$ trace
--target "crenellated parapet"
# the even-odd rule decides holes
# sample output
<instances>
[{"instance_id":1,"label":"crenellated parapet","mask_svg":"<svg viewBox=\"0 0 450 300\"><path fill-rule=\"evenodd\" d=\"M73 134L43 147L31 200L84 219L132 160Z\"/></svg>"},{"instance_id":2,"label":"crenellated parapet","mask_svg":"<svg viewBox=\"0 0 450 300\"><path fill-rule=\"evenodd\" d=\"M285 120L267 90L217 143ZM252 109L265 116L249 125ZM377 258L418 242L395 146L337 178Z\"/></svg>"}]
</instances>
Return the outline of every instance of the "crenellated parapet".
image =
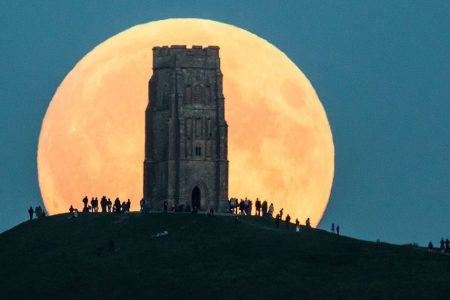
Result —
<instances>
[{"instance_id":1,"label":"crenellated parapet","mask_svg":"<svg viewBox=\"0 0 450 300\"><path fill-rule=\"evenodd\" d=\"M192 68L215 69L220 68L219 61L219 46L209 46L205 47L193 45L190 49L185 45L173 45L171 46L162 46L153 48L153 69L170 68Z\"/></svg>"}]
</instances>

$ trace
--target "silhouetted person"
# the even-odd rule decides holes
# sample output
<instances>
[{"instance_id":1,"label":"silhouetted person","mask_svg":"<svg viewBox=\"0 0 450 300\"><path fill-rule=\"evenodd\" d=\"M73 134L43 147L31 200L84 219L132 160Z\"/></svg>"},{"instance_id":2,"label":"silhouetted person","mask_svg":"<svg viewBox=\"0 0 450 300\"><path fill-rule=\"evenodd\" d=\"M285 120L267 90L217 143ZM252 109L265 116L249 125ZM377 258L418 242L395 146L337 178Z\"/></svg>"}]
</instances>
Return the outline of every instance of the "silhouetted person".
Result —
<instances>
[{"instance_id":1,"label":"silhouetted person","mask_svg":"<svg viewBox=\"0 0 450 300\"><path fill-rule=\"evenodd\" d=\"M267 201L263 201L261 207L262 211L262 215L265 216L267 215L268 206Z\"/></svg>"},{"instance_id":2,"label":"silhouetted person","mask_svg":"<svg viewBox=\"0 0 450 300\"><path fill-rule=\"evenodd\" d=\"M335 225L333 222L331 226L331 230L334 234L335 230Z\"/></svg>"},{"instance_id":3,"label":"silhouetted person","mask_svg":"<svg viewBox=\"0 0 450 300\"><path fill-rule=\"evenodd\" d=\"M143 212L144 210L144 208L145 202L143 197L140 201L140 211Z\"/></svg>"},{"instance_id":4,"label":"silhouetted person","mask_svg":"<svg viewBox=\"0 0 450 300\"><path fill-rule=\"evenodd\" d=\"M77 218L78 218L78 210L74 208L73 208L72 204L69 209L69 214L68 219Z\"/></svg>"},{"instance_id":5,"label":"silhouetted person","mask_svg":"<svg viewBox=\"0 0 450 300\"><path fill-rule=\"evenodd\" d=\"M244 202L244 212L247 216L248 214L248 209L249 201L246 197L245 199Z\"/></svg>"},{"instance_id":6,"label":"silhouetted person","mask_svg":"<svg viewBox=\"0 0 450 300\"><path fill-rule=\"evenodd\" d=\"M106 213L107 211L107 206L108 202L106 197L104 195L101 199L100 206L101 204L102 213Z\"/></svg>"},{"instance_id":7,"label":"silhouetted person","mask_svg":"<svg viewBox=\"0 0 450 300\"><path fill-rule=\"evenodd\" d=\"M214 216L214 210L215 209L211 208L209 210L209 216Z\"/></svg>"},{"instance_id":8,"label":"silhouetted person","mask_svg":"<svg viewBox=\"0 0 450 300\"><path fill-rule=\"evenodd\" d=\"M440 242L440 249L442 253L445 251L445 243L443 237Z\"/></svg>"},{"instance_id":9,"label":"silhouetted person","mask_svg":"<svg viewBox=\"0 0 450 300\"><path fill-rule=\"evenodd\" d=\"M29 216L31 221L33 218L34 211L32 207L30 206L28 210Z\"/></svg>"},{"instance_id":10,"label":"silhouetted person","mask_svg":"<svg viewBox=\"0 0 450 300\"><path fill-rule=\"evenodd\" d=\"M252 201L250 200L248 200L247 212L247 216L248 214L250 217L252 210Z\"/></svg>"},{"instance_id":11,"label":"silhouetted person","mask_svg":"<svg viewBox=\"0 0 450 300\"><path fill-rule=\"evenodd\" d=\"M283 214L283 210L285 209L282 208L279 213L280 219L281 220L282 220Z\"/></svg>"},{"instance_id":12,"label":"silhouetted person","mask_svg":"<svg viewBox=\"0 0 450 300\"><path fill-rule=\"evenodd\" d=\"M126 211L129 212L130 212L131 205L131 201L132 200L128 199L126 205Z\"/></svg>"},{"instance_id":13,"label":"silhouetted person","mask_svg":"<svg viewBox=\"0 0 450 300\"><path fill-rule=\"evenodd\" d=\"M431 241L428 243L428 248L429 250L433 250L434 249L433 244Z\"/></svg>"},{"instance_id":14,"label":"silhouetted person","mask_svg":"<svg viewBox=\"0 0 450 300\"><path fill-rule=\"evenodd\" d=\"M121 212L126 212L127 206L125 201L123 202L122 203L121 208Z\"/></svg>"},{"instance_id":15,"label":"silhouetted person","mask_svg":"<svg viewBox=\"0 0 450 300\"><path fill-rule=\"evenodd\" d=\"M299 226L300 224L299 220L298 219L297 217L295 221L296 226Z\"/></svg>"},{"instance_id":16,"label":"silhouetted person","mask_svg":"<svg viewBox=\"0 0 450 300\"><path fill-rule=\"evenodd\" d=\"M241 198L239 205L239 210L241 215L244 213L245 205L244 199L243 201Z\"/></svg>"},{"instance_id":17,"label":"silhouetted person","mask_svg":"<svg viewBox=\"0 0 450 300\"><path fill-rule=\"evenodd\" d=\"M114 212L119 213L121 212L121 206L120 199L118 198L116 198L114 202Z\"/></svg>"},{"instance_id":18,"label":"silhouetted person","mask_svg":"<svg viewBox=\"0 0 450 300\"><path fill-rule=\"evenodd\" d=\"M306 220L305 224L307 228L311 228L310 220L309 216Z\"/></svg>"},{"instance_id":19,"label":"silhouetted person","mask_svg":"<svg viewBox=\"0 0 450 300\"><path fill-rule=\"evenodd\" d=\"M110 198L108 198L107 201L107 211L110 212L112 211L112 202Z\"/></svg>"},{"instance_id":20,"label":"silhouetted person","mask_svg":"<svg viewBox=\"0 0 450 300\"><path fill-rule=\"evenodd\" d=\"M257 197L255 204L256 211L256 215L259 216L261 215L261 202Z\"/></svg>"},{"instance_id":21,"label":"silhouetted person","mask_svg":"<svg viewBox=\"0 0 450 300\"><path fill-rule=\"evenodd\" d=\"M336 234L339 235L340 235L340 227L338 224L336 227Z\"/></svg>"},{"instance_id":22,"label":"silhouetted person","mask_svg":"<svg viewBox=\"0 0 450 300\"><path fill-rule=\"evenodd\" d=\"M163 206L164 208L164 212L167 212L168 210L168 202L166 201L165 200Z\"/></svg>"},{"instance_id":23,"label":"silhouetted person","mask_svg":"<svg viewBox=\"0 0 450 300\"><path fill-rule=\"evenodd\" d=\"M94 205L92 206L93 208L93 212L98 212L98 203L99 205L98 199L96 196L94 200Z\"/></svg>"},{"instance_id":24,"label":"silhouetted person","mask_svg":"<svg viewBox=\"0 0 450 300\"><path fill-rule=\"evenodd\" d=\"M449 252L450 250L450 242L448 238L445 240L445 248L446 252Z\"/></svg>"},{"instance_id":25,"label":"silhouetted person","mask_svg":"<svg viewBox=\"0 0 450 300\"><path fill-rule=\"evenodd\" d=\"M45 217L45 213L41 207L42 206L37 206L35 209L35 213L38 219L39 218Z\"/></svg>"},{"instance_id":26,"label":"silhouetted person","mask_svg":"<svg viewBox=\"0 0 450 300\"><path fill-rule=\"evenodd\" d=\"M229 203L230 209L230 213L236 213L237 215L237 199L232 197L231 199L230 197Z\"/></svg>"},{"instance_id":27,"label":"silhouetted person","mask_svg":"<svg viewBox=\"0 0 450 300\"><path fill-rule=\"evenodd\" d=\"M276 227L279 227L281 218L279 214L277 214L275 218L275 223Z\"/></svg>"},{"instance_id":28,"label":"silhouetted person","mask_svg":"<svg viewBox=\"0 0 450 300\"><path fill-rule=\"evenodd\" d=\"M87 196L85 196L82 201L84 205L83 210L83 212L86 211L88 204L89 201Z\"/></svg>"},{"instance_id":29,"label":"silhouetted person","mask_svg":"<svg viewBox=\"0 0 450 300\"><path fill-rule=\"evenodd\" d=\"M291 218L289 214L287 214L285 221L286 225L286 229L289 229L289 226Z\"/></svg>"},{"instance_id":30,"label":"silhouetted person","mask_svg":"<svg viewBox=\"0 0 450 300\"><path fill-rule=\"evenodd\" d=\"M95 212L96 208L95 202L96 202L95 198L93 196L90 202L92 210L92 212Z\"/></svg>"},{"instance_id":31,"label":"silhouetted person","mask_svg":"<svg viewBox=\"0 0 450 300\"><path fill-rule=\"evenodd\" d=\"M268 215L272 217L273 216L274 208L273 203L271 203L268 210Z\"/></svg>"}]
</instances>

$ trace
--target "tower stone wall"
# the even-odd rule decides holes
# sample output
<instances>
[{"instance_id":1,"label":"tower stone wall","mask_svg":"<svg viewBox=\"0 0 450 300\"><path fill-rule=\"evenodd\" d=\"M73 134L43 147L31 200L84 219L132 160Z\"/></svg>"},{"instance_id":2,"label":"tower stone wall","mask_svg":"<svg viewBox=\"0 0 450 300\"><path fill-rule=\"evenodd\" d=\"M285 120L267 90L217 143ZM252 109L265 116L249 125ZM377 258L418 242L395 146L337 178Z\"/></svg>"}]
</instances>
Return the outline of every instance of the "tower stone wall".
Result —
<instances>
[{"instance_id":1,"label":"tower stone wall","mask_svg":"<svg viewBox=\"0 0 450 300\"><path fill-rule=\"evenodd\" d=\"M161 210L165 200L170 204L188 204L192 206L193 200L198 199L201 211L211 208L224 212L227 203L228 193L227 125L224 115L224 97L222 89L223 76L220 69L219 47L213 46L204 47L196 45L189 49L185 46L153 47L153 74L149 82L149 103L146 110L144 177L144 198L150 209Z\"/></svg>"}]
</instances>

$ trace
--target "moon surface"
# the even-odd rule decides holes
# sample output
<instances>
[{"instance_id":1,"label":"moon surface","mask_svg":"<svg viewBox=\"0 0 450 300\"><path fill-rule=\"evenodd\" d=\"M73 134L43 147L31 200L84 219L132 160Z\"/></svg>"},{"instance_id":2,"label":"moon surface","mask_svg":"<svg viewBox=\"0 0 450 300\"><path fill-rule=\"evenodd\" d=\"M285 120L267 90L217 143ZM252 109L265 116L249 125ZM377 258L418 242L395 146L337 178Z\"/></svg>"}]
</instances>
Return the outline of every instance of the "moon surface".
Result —
<instances>
[{"instance_id":1,"label":"moon surface","mask_svg":"<svg viewBox=\"0 0 450 300\"><path fill-rule=\"evenodd\" d=\"M137 210L143 193L143 171L145 128L145 109L148 103L148 82L152 74L152 47L167 45L216 45L220 47L221 69L224 75L225 114L229 127L228 149L229 169L229 197L259 199L274 203L276 212L280 209L303 222L309 216L314 227L318 224L326 208L330 195L334 173L334 146L330 126L324 109L311 83L293 62L281 51L265 40L249 32L234 26L204 19L168 19L135 26L112 37L97 46L77 63L60 85L51 101L42 124L37 155L39 185L46 209L52 214L66 212L71 204L81 209L83 196L132 199L132 209Z\"/></svg>"}]
</instances>

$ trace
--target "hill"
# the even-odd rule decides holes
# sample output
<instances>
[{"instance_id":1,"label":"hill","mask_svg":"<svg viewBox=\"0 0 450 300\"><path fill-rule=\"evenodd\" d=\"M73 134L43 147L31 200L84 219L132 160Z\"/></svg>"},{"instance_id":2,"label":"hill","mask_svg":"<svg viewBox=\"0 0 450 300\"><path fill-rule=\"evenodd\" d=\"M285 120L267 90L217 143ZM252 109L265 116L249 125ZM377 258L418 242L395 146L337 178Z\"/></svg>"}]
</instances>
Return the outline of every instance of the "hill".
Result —
<instances>
[{"instance_id":1,"label":"hill","mask_svg":"<svg viewBox=\"0 0 450 300\"><path fill-rule=\"evenodd\" d=\"M254 217L242 217L238 223L234 217L228 217L182 214L82 214L76 219L69 219L66 214L25 222L0 235L0 282L1 299L93 299L161 299L168 298L215 299L220 298L269 299L370 299L432 299L447 298L450 291L450 256L411 246L401 246L369 242L338 236L319 230L302 229L300 233L296 233L292 225L290 230L286 230L283 225L278 229L274 227L272 220ZM167 231L167 235L156 237L157 233Z\"/></svg>"}]
</instances>

